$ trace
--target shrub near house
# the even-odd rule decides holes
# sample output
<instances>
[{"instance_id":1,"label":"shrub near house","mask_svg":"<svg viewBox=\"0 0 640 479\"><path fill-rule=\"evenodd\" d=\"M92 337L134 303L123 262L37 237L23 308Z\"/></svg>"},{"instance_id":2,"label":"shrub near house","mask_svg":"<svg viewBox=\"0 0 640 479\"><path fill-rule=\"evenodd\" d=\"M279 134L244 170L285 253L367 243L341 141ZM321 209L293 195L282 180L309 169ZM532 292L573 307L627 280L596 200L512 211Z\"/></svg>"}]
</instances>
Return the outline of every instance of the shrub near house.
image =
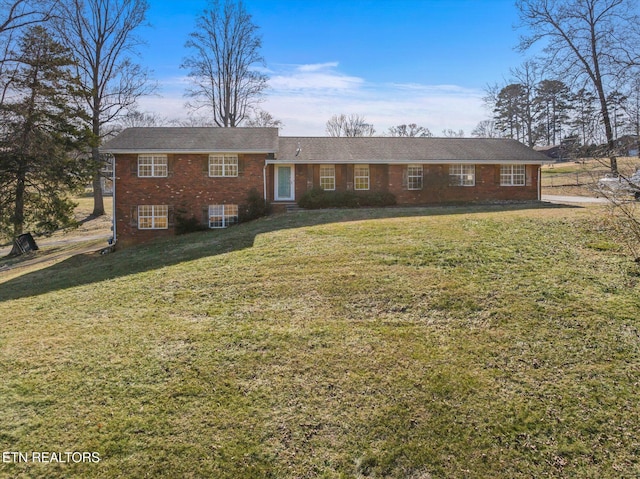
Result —
<instances>
[{"instance_id":1,"label":"shrub near house","mask_svg":"<svg viewBox=\"0 0 640 479\"><path fill-rule=\"evenodd\" d=\"M277 128L170 128L129 128L103 146L102 151L115 156L115 187L114 234L120 244L142 242L161 236L175 233L180 221L180 231L187 220L189 228L224 228L237 223L251 202L255 207L256 192L262 200L262 207L269 206L276 210L300 201L302 206L381 205L415 205L460 202L521 201L539 200L539 168L548 158L514 140L498 139L368 137L364 138L306 137L279 137Z\"/></svg>"}]
</instances>

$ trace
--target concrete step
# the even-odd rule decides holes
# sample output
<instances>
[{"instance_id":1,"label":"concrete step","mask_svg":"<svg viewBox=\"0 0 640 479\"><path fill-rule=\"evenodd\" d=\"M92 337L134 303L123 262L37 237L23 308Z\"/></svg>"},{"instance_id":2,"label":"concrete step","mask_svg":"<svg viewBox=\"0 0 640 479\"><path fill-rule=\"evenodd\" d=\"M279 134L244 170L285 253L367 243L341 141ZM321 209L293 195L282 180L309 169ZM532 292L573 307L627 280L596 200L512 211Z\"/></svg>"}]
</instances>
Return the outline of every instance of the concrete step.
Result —
<instances>
[{"instance_id":1,"label":"concrete step","mask_svg":"<svg viewBox=\"0 0 640 479\"><path fill-rule=\"evenodd\" d=\"M297 204L289 204L287 205L286 206L286 212L289 213L301 211L304 211L304 208L299 207Z\"/></svg>"}]
</instances>

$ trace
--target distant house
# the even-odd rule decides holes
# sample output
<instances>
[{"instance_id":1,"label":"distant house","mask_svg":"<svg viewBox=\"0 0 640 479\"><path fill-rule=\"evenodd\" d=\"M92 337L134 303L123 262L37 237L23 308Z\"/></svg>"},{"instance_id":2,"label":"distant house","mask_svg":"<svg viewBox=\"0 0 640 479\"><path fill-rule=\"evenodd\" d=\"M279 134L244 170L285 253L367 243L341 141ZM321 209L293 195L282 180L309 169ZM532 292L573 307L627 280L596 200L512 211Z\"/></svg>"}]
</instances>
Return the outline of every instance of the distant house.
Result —
<instances>
[{"instance_id":1,"label":"distant house","mask_svg":"<svg viewBox=\"0 0 640 479\"><path fill-rule=\"evenodd\" d=\"M617 148L617 154L621 156L631 156L629 157L639 156L639 148L640 142L638 136L634 135L625 135L615 140L616 150Z\"/></svg>"},{"instance_id":2,"label":"distant house","mask_svg":"<svg viewBox=\"0 0 640 479\"><path fill-rule=\"evenodd\" d=\"M114 235L120 243L144 242L160 236L174 234L176 215L194 218L208 228L223 228L238 222L239 206L245 203L250 190L257 190L276 210L298 201L306 191L316 188L339 191L391 192L399 205L417 205L540 199L540 166L549 161L548 157L510 139L364 137L279 137L277 128L198 128L154 127L150 128L128 128L101 148L102 153L111 153L115 159Z\"/></svg>"}]
</instances>

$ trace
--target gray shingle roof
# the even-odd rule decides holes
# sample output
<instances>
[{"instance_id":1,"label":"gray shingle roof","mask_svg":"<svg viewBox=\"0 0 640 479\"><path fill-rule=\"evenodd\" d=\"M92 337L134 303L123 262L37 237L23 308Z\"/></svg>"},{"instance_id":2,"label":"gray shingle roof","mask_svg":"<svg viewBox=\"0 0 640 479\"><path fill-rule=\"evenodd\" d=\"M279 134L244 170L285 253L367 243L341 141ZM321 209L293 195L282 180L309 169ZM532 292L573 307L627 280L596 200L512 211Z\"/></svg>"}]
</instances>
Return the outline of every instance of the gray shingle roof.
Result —
<instances>
[{"instance_id":1,"label":"gray shingle roof","mask_svg":"<svg viewBox=\"0 0 640 479\"><path fill-rule=\"evenodd\" d=\"M129 153L152 152L173 153L221 152L228 151L249 153L254 152L274 153L278 150L278 128L225 128L203 127L140 127L125 129L117 136L103 145L100 149L103 153Z\"/></svg>"},{"instance_id":2,"label":"gray shingle roof","mask_svg":"<svg viewBox=\"0 0 640 479\"><path fill-rule=\"evenodd\" d=\"M550 158L514 140L506 139L394 137L278 137L278 128L224 128L202 127L140 127L126 129L101 147L102 153L141 153L145 152L172 153L250 152L275 153L275 159L268 162L287 163L422 163L489 162L496 163L515 162L538 163L550 162Z\"/></svg>"},{"instance_id":3,"label":"gray shingle roof","mask_svg":"<svg viewBox=\"0 0 640 479\"><path fill-rule=\"evenodd\" d=\"M411 137L286 137L280 137L276 162L283 163L403 163L413 162L422 163L463 162L516 162L539 163L549 162L551 158L530 148L515 140L505 139L455 138Z\"/></svg>"}]
</instances>

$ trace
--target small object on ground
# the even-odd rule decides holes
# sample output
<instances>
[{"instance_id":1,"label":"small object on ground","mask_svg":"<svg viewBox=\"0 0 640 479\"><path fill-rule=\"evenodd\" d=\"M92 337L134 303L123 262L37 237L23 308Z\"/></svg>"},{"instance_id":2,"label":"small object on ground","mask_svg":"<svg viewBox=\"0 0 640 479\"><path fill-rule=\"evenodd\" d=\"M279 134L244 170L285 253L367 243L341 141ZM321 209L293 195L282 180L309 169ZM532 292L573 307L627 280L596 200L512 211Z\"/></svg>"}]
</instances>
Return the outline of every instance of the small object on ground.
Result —
<instances>
[{"instance_id":1,"label":"small object on ground","mask_svg":"<svg viewBox=\"0 0 640 479\"><path fill-rule=\"evenodd\" d=\"M9 255L10 256L18 256L27 253L31 251L35 251L39 249L31 233L25 233L18 236L14 241L13 247Z\"/></svg>"}]
</instances>

